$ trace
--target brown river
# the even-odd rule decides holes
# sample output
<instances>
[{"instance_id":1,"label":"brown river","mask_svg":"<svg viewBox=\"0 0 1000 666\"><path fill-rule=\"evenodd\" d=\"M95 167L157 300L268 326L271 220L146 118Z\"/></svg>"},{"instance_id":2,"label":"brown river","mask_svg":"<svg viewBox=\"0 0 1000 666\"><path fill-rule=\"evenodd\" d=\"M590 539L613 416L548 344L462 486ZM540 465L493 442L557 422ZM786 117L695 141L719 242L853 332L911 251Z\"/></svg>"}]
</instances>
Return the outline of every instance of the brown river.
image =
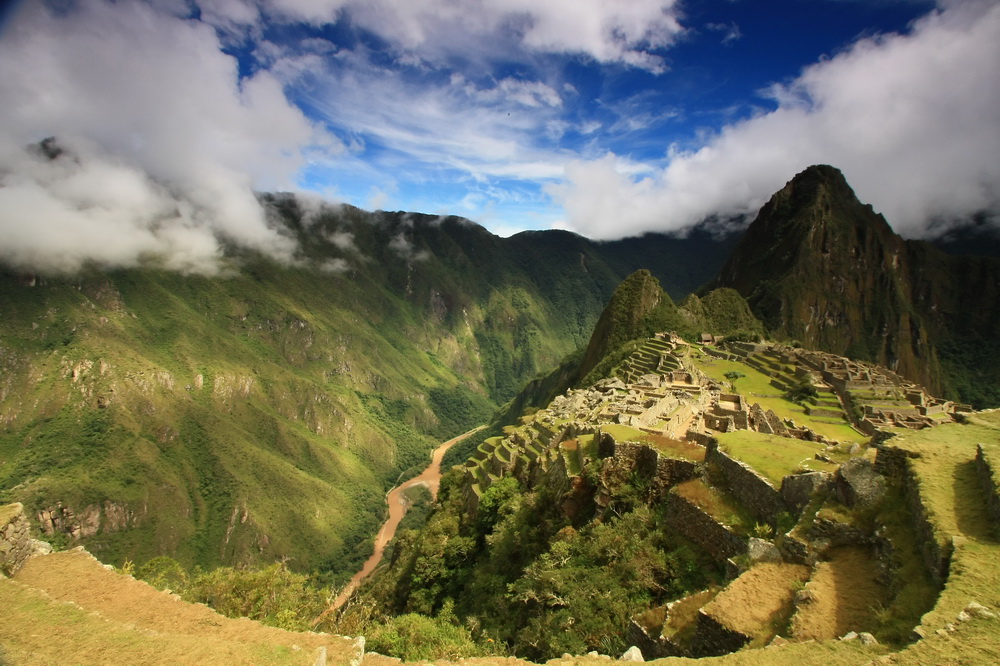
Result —
<instances>
[{"instance_id":1,"label":"brown river","mask_svg":"<svg viewBox=\"0 0 1000 666\"><path fill-rule=\"evenodd\" d=\"M431 462L420 475L409 480L390 490L387 495L389 517L376 535L374 552L334 601L332 605L321 617L340 608L350 597L362 580L374 570L382 558L386 545L392 540L398 527L408 508L406 500L403 494L405 490L417 485L423 485L429 490L432 498L436 499L441 477L441 462L446 451L459 442L473 435L485 426L480 426L443 443L433 451Z\"/></svg>"}]
</instances>

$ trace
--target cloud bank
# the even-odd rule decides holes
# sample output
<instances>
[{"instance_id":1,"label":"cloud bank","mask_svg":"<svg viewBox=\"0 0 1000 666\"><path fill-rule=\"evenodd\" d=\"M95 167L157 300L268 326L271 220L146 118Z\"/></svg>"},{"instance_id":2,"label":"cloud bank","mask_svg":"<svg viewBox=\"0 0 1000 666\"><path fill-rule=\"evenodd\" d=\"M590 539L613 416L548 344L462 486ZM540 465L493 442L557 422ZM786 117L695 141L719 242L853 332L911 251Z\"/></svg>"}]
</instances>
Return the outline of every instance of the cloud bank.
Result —
<instances>
[{"instance_id":1,"label":"cloud bank","mask_svg":"<svg viewBox=\"0 0 1000 666\"><path fill-rule=\"evenodd\" d=\"M750 216L793 175L811 164L826 163L840 167L862 201L873 204L901 235L921 236L932 223L985 211L1000 214L1000 15L1000 4L975 0L957 0L946 4L914 23L909 33L882 35L859 40L842 53L804 69L796 79L763 91L777 107L714 133L700 148L686 152L670 146L661 165L646 165L651 172L636 178L636 166L624 157L609 153L599 159L570 161L564 182L546 187L548 193L566 209L568 227L593 238L615 238L653 230L683 230L711 215Z\"/></svg>"},{"instance_id":2,"label":"cloud bank","mask_svg":"<svg viewBox=\"0 0 1000 666\"><path fill-rule=\"evenodd\" d=\"M57 13L41 3L27 5L6 29L0 51L0 258L20 268L52 272L71 272L88 263L129 267L147 259L184 272L216 273L224 242L233 243L287 260L295 245L269 225L252 189L289 186L311 148L336 153L340 146L287 101L278 79L266 71L240 81L235 59L223 53L215 30L209 25L160 11L144 3L113 3L89 0ZM53 135L67 152L52 161L25 148Z\"/></svg>"}]
</instances>

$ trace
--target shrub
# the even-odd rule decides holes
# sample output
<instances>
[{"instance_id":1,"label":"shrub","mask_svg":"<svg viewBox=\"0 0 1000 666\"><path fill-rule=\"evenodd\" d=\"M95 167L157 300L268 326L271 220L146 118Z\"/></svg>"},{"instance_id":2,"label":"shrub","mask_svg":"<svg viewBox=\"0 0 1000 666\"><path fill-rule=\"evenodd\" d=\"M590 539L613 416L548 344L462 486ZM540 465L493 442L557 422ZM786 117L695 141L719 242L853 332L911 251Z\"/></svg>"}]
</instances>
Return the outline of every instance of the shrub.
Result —
<instances>
[{"instance_id":1,"label":"shrub","mask_svg":"<svg viewBox=\"0 0 1000 666\"><path fill-rule=\"evenodd\" d=\"M283 563L277 563L262 569L236 569L229 567L222 567L195 577L183 595L186 600L205 603L220 613L229 617L245 617L285 629L301 631L310 629L312 621L329 606L330 597L329 590L313 587L305 576L289 571Z\"/></svg>"},{"instance_id":2,"label":"shrub","mask_svg":"<svg viewBox=\"0 0 1000 666\"><path fill-rule=\"evenodd\" d=\"M490 651L474 642L471 635L467 629L452 624L442 617L434 618L415 613L409 613L391 619L384 624L372 626L366 638L366 645L368 650L409 661L446 659L454 660L463 657L486 656Z\"/></svg>"},{"instance_id":3,"label":"shrub","mask_svg":"<svg viewBox=\"0 0 1000 666\"><path fill-rule=\"evenodd\" d=\"M135 577L142 580L159 589L169 589L178 593L183 592L189 581L188 572L173 558L166 556L160 556L151 559L144 564L135 569Z\"/></svg>"}]
</instances>

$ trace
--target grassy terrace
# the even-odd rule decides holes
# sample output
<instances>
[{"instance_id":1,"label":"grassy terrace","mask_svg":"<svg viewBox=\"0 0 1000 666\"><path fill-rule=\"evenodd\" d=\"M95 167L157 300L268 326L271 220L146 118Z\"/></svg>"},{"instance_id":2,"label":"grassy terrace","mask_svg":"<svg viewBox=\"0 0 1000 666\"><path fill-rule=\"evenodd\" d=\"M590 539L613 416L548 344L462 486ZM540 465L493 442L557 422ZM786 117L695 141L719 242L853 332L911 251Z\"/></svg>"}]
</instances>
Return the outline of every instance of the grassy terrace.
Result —
<instances>
[{"instance_id":1,"label":"grassy terrace","mask_svg":"<svg viewBox=\"0 0 1000 666\"><path fill-rule=\"evenodd\" d=\"M580 474L582 468L580 463L581 457L579 454L580 444L577 439L572 439L561 442L559 446L562 450L563 458L566 464L568 474L572 475L576 475Z\"/></svg>"},{"instance_id":2,"label":"grassy terrace","mask_svg":"<svg viewBox=\"0 0 1000 666\"><path fill-rule=\"evenodd\" d=\"M967 424L952 423L921 431L900 431L890 444L918 453L920 457L911 460L918 482L920 495L941 542L953 542L954 548L948 579L934 607L922 617L921 627L927 638L911 645L895 656L892 663L911 664L944 663L1000 663L1000 620L977 618L956 624L956 616L973 600L996 612L1000 606L1000 544L993 535L993 526L986 511L985 498L977 477L974 460L978 442L996 445L1000 438L1000 411L973 415ZM955 627L954 631L945 630L949 623Z\"/></svg>"},{"instance_id":3,"label":"grassy terrace","mask_svg":"<svg viewBox=\"0 0 1000 666\"><path fill-rule=\"evenodd\" d=\"M696 505L718 521L733 528L748 530L753 527L755 521L740 503L719 487L707 484L699 477L674 486L673 491Z\"/></svg>"},{"instance_id":4,"label":"grassy terrace","mask_svg":"<svg viewBox=\"0 0 1000 666\"><path fill-rule=\"evenodd\" d=\"M654 447L663 455L673 458L677 458L694 462L700 462L704 460L705 450L702 446L694 443L681 441L645 432L633 427L617 424L605 424L601 426L603 431L611 435L617 442L629 441L648 444Z\"/></svg>"},{"instance_id":5,"label":"grassy terrace","mask_svg":"<svg viewBox=\"0 0 1000 666\"><path fill-rule=\"evenodd\" d=\"M837 465L816 460L814 456L818 452L824 450L823 446L815 443L765 434L752 431L736 431L716 434L722 450L731 456L749 465L779 488L784 477L800 469L832 472L836 470Z\"/></svg>"},{"instance_id":6,"label":"grassy terrace","mask_svg":"<svg viewBox=\"0 0 1000 666\"><path fill-rule=\"evenodd\" d=\"M801 406L781 397L780 391L770 384L771 378L746 364L741 362L717 359L702 353L696 353L690 355L691 361L704 373L724 386L729 386L729 382L725 377L726 373L732 371L739 372L746 376L736 382L736 391L747 398L749 402L757 402L765 409L772 409L781 419L791 419L798 425L803 425L824 436L837 441L862 443L867 439L854 429L844 420L808 416Z\"/></svg>"}]
</instances>

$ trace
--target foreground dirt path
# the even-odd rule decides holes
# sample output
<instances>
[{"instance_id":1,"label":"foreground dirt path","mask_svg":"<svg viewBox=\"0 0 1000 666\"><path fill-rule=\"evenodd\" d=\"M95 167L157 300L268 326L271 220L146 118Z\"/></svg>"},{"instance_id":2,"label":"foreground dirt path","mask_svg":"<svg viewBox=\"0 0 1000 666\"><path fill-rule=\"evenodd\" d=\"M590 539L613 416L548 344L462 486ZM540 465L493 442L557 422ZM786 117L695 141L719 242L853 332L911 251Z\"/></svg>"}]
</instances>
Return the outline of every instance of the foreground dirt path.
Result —
<instances>
[{"instance_id":1,"label":"foreground dirt path","mask_svg":"<svg viewBox=\"0 0 1000 666\"><path fill-rule=\"evenodd\" d=\"M328 614L340 608L354 592L362 580L372 573L382 558L385 547L392 540L398 527L408 508L403 494L405 490L418 485L423 485L429 490L432 498L436 499L441 477L441 462L445 453L454 445L482 430L485 426L480 426L445 442L433 451L431 462L421 474L390 490L387 496L389 516L377 534L373 553L327 610L317 619L317 623Z\"/></svg>"}]
</instances>

